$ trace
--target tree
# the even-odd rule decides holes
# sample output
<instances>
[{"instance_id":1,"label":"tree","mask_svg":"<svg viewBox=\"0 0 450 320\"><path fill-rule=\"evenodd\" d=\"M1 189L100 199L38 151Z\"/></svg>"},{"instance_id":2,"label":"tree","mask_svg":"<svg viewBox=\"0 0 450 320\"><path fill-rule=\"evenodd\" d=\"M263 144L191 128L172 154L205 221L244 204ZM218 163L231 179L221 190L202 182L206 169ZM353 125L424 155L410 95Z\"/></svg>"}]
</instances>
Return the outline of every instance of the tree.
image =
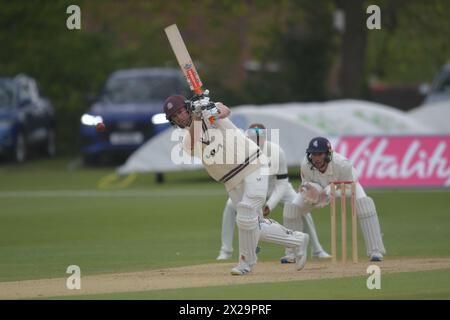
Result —
<instances>
[{"instance_id":1,"label":"tree","mask_svg":"<svg viewBox=\"0 0 450 320\"><path fill-rule=\"evenodd\" d=\"M367 37L366 18L365 13L364 0L336 0L337 6L343 10L345 18L345 30L342 37L341 44L341 53L339 79L340 96L348 98L361 98L363 90L365 74L365 70Z\"/></svg>"}]
</instances>

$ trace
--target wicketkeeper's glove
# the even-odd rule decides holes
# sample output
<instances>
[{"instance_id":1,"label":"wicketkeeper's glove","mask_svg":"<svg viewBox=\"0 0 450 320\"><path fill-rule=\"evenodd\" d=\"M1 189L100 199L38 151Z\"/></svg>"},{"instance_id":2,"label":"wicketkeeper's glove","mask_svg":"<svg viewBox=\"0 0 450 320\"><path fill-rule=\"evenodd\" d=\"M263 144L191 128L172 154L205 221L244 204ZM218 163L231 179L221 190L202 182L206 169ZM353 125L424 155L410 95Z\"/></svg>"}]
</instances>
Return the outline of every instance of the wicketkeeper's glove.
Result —
<instances>
[{"instance_id":1,"label":"wicketkeeper's glove","mask_svg":"<svg viewBox=\"0 0 450 320\"><path fill-rule=\"evenodd\" d=\"M322 208L326 206L330 203L330 189L324 188L320 194L319 193L319 198L317 203L316 206L318 208Z\"/></svg>"},{"instance_id":2,"label":"wicketkeeper's glove","mask_svg":"<svg viewBox=\"0 0 450 320\"><path fill-rule=\"evenodd\" d=\"M319 184L310 182L306 182L302 184L300 188L300 192L304 200L307 204L313 205L317 205L317 204L319 200L320 193L322 192L322 188Z\"/></svg>"}]
</instances>

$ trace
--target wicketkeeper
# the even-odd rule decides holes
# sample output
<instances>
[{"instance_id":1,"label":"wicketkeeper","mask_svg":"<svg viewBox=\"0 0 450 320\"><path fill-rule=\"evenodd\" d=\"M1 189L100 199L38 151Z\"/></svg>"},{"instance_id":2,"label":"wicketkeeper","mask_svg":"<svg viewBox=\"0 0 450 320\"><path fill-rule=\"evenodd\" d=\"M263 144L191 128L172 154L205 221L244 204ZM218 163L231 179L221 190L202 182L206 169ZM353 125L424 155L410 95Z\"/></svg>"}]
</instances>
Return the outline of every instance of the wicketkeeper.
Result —
<instances>
[{"instance_id":1,"label":"wicketkeeper","mask_svg":"<svg viewBox=\"0 0 450 320\"><path fill-rule=\"evenodd\" d=\"M371 197L368 197L358 180L357 172L348 159L341 155L333 151L330 143L326 138L320 137L316 137L311 140L306 151L306 155L302 162L301 169L302 184L300 190L293 203L303 214L307 214L314 208L322 208L329 204L330 200L331 183L335 181L352 181L356 182L356 210L365 243L366 252L371 261L382 261L385 251L375 204ZM285 258L293 255L288 249ZM340 195L339 190L335 194Z\"/></svg>"}]
</instances>

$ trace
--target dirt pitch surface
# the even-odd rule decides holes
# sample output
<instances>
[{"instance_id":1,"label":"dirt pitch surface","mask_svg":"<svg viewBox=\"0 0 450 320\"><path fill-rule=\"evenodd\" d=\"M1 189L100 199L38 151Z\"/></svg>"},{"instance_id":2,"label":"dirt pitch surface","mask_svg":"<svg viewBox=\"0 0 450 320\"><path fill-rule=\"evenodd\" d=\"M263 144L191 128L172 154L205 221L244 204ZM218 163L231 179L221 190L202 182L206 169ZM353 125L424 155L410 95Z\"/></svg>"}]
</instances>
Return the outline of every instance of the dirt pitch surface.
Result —
<instances>
[{"instance_id":1,"label":"dirt pitch surface","mask_svg":"<svg viewBox=\"0 0 450 320\"><path fill-rule=\"evenodd\" d=\"M136 272L81 276L81 290L67 290L66 285L66 278L59 278L5 282L0 282L0 299L14 299L56 297L61 296L145 291L154 290L184 288L246 284L309 280L363 276L367 276L366 270L367 266L375 263L363 262L356 264L349 263L345 265L326 262L310 261L302 271L296 271L294 264L284 265L277 262L259 262L251 274L244 276L230 276L230 269L235 266L235 262L231 263L219 263L172 268L158 269ZM381 269L382 274L387 273L410 272L450 268L450 258L431 258L427 259L405 259L387 260L378 264Z\"/></svg>"}]
</instances>

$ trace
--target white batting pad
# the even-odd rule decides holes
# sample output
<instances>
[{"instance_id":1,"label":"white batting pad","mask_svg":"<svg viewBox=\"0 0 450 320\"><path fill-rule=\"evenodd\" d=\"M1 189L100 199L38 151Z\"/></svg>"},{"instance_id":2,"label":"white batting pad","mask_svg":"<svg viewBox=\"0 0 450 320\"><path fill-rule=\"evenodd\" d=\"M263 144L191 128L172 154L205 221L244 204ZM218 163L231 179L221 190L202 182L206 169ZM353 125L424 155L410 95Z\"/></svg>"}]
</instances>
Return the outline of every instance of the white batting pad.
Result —
<instances>
[{"instance_id":1,"label":"white batting pad","mask_svg":"<svg viewBox=\"0 0 450 320\"><path fill-rule=\"evenodd\" d=\"M358 217L364 238L366 247L366 253L369 257L373 253L380 253L385 254L385 248L383 244L380 227L375 205L371 197L365 197L356 200L356 204Z\"/></svg>"},{"instance_id":2,"label":"white batting pad","mask_svg":"<svg viewBox=\"0 0 450 320\"><path fill-rule=\"evenodd\" d=\"M260 240L267 242L276 244L284 246L284 247L293 248L297 247L301 245L304 238L304 234L300 232L295 233L291 230L283 226L274 220L270 219L263 219L260 224L261 229Z\"/></svg>"},{"instance_id":3,"label":"white batting pad","mask_svg":"<svg viewBox=\"0 0 450 320\"><path fill-rule=\"evenodd\" d=\"M250 266L250 267L256 264L257 259L256 252L256 248L258 243L260 232L258 218L258 212L252 207L242 202L237 205L237 212L236 221L238 226L239 232L239 242L240 262L243 262Z\"/></svg>"},{"instance_id":4,"label":"white batting pad","mask_svg":"<svg viewBox=\"0 0 450 320\"><path fill-rule=\"evenodd\" d=\"M300 212L300 208L297 206L293 204L289 203L285 203L283 209L283 224L285 227L294 231L303 231L304 227L303 221ZM294 252L292 248L287 247L284 253L288 256L294 255Z\"/></svg>"}]
</instances>

